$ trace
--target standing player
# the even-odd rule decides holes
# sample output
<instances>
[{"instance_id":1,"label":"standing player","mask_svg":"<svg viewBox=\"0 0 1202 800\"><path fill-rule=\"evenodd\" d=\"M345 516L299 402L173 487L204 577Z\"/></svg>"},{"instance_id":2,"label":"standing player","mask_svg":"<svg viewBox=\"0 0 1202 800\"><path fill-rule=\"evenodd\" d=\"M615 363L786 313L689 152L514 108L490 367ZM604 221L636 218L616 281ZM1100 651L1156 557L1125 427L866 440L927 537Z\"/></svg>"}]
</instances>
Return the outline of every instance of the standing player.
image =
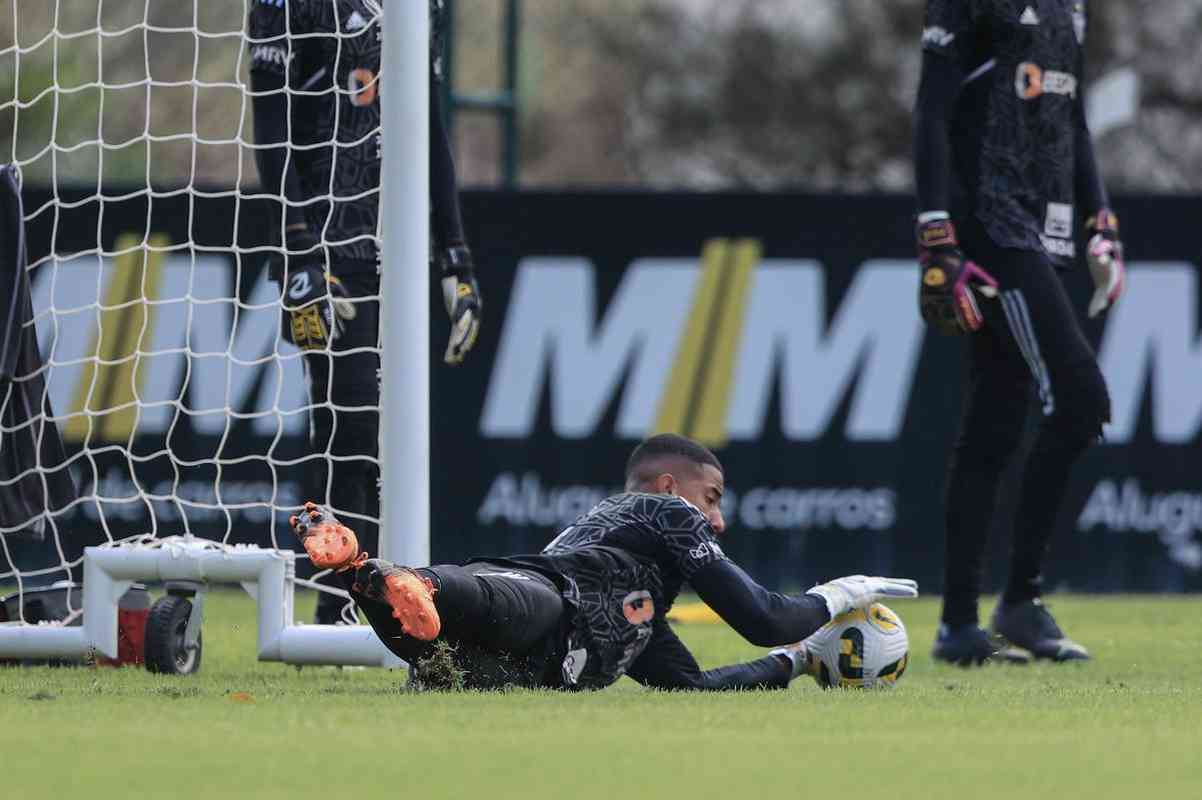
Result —
<instances>
[{"instance_id":1,"label":"standing player","mask_svg":"<svg viewBox=\"0 0 1202 800\"><path fill-rule=\"evenodd\" d=\"M1086 257L1097 288L1088 310L1093 317L1115 302L1123 290L1123 264L1116 217L1109 209L1084 114L1083 68L1086 10L1081 0L928 0L923 41L923 66L915 116L915 166L919 207L917 235L921 268L920 303L923 319L944 333L967 334L968 374L960 434L952 455L946 498L945 606L933 657L959 663L981 662L996 650L977 622L984 545L993 520L1000 478L1021 440L1033 392L1037 391L1043 421L1025 467L1017 511L1009 580L993 619L994 631L1037 657L1064 660L1089 658L1084 648L1066 638L1040 599L1042 567L1073 463L1089 445L1099 440L1111 414L1107 387L1058 273L1074 264L1076 220L1085 215Z\"/></svg>"},{"instance_id":2,"label":"standing player","mask_svg":"<svg viewBox=\"0 0 1202 800\"><path fill-rule=\"evenodd\" d=\"M257 165L264 190L283 199L282 214L275 219L284 257L273 262L271 276L283 286L283 334L304 352L311 408L311 444L316 464L307 470L307 490L358 523L371 547L378 536L370 519L375 507L379 390L379 268L380 97L381 15L380 0L252 0L248 23ZM441 50L442 0L431 0L430 163L433 247L452 327L445 359L450 364L459 363L475 341L480 322L481 302L461 223L453 162L443 116ZM316 621L337 622L343 602L322 592Z\"/></svg>"},{"instance_id":3,"label":"standing player","mask_svg":"<svg viewBox=\"0 0 1202 800\"><path fill-rule=\"evenodd\" d=\"M814 672L804 644L780 649L752 662L704 671L669 626L666 615L685 581L731 626L754 645L773 646L804 640L836 615L883 599L918 596L914 581L860 576L840 578L796 596L768 592L725 556L716 538L725 528L719 504L725 485L722 467L710 451L685 437L661 434L638 445L627 463L624 493L605 500L566 529L540 553L418 569L395 566L361 552L354 534L313 503L292 524L314 563L335 569L384 644L412 665L418 684L446 685L448 672L459 673L466 688L525 686L571 689L602 688L626 674L645 686L666 689L782 688L800 674Z\"/></svg>"}]
</instances>

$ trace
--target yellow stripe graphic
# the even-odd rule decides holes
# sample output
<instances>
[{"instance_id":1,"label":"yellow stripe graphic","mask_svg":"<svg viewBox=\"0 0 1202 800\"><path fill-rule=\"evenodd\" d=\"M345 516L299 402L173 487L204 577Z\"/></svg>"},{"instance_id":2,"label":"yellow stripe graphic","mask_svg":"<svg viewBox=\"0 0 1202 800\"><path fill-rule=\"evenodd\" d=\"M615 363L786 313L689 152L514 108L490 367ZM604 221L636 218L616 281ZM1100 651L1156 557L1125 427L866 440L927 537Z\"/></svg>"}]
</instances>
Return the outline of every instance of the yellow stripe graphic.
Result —
<instances>
[{"instance_id":1,"label":"yellow stripe graphic","mask_svg":"<svg viewBox=\"0 0 1202 800\"><path fill-rule=\"evenodd\" d=\"M711 337L713 344L703 368L704 380L700 382L696 413L688 435L710 447L722 447L728 442L726 421L732 392L735 363L742 337L748 296L755 268L761 259L761 247L758 241L743 238L735 243L731 259L730 272L725 285L724 300L720 308L716 329Z\"/></svg>"},{"instance_id":2,"label":"yellow stripe graphic","mask_svg":"<svg viewBox=\"0 0 1202 800\"><path fill-rule=\"evenodd\" d=\"M670 432L684 434L711 446L720 447L728 442L726 426L737 356L742 336L748 296L756 267L762 257L759 241L715 239L705 243L702 254L702 275L695 292L686 328L679 343L672 371L660 402L653 433Z\"/></svg>"},{"instance_id":3,"label":"yellow stripe graphic","mask_svg":"<svg viewBox=\"0 0 1202 800\"><path fill-rule=\"evenodd\" d=\"M706 243L703 249L702 260L703 273L695 291L691 311L679 344L671 373L661 399L653 433L683 433L694 396L706 338L706 330L713 315L715 304L721 301L719 294L722 272L727 262L730 245L728 240L716 239Z\"/></svg>"},{"instance_id":4,"label":"yellow stripe graphic","mask_svg":"<svg viewBox=\"0 0 1202 800\"><path fill-rule=\"evenodd\" d=\"M154 234L146 247L140 247L141 237L131 234L122 234L114 245L119 254L113 261L99 313L99 327L93 334L89 351L98 359L88 363L81 371L64 435L70 441L127 442L137 425L138 408L136 402L144 380L139 367L140 353L150 350L153 339L156 307L146 302L159 297L163 275L164 250L171 244L167 235ZM79 413L86 408L90 415Z\"/></svg>"}]
</instances>

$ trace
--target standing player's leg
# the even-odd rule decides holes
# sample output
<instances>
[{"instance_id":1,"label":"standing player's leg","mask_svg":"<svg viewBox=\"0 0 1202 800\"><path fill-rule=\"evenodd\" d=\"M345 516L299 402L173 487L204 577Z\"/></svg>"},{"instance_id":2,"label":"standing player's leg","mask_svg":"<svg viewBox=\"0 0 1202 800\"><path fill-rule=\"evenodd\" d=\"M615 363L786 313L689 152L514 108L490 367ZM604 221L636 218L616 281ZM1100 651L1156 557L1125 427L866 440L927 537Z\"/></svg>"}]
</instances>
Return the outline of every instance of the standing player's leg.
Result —
<instances>
[{"instance_id":1,"label":"standing player's leg","mask_svg":"<svg viewBox=\"0 0 1202 800\"><path fill-rule=\"evenodd\" d=\"M1089 446L1101 440L1104 425L1110 421L1110 401L1105 381L1061 280L1047 262L1035 255L1017 289L1003 292L1002 299L1016 330L1025 332L1025 345L1035 363L1044 365L1043 423L1026 462L1016 516L1009 580L1002 599L993 617L993 629L1015 644L1032 652L1037 657L1063 661L1089 658L1086 649L1066 638L1040 599L1043 565L1064 499L1073 465Z\"/></svg>"},{"instance_id":2,"label":"standing player's leg","mask_svg":"<svg viewBox=\"0 0 1202 800\"><path fill-rule=\"evenodd\" d=\"M344 321L343 333L333 342L330 352L312 352L306 357L312 406L311 452L322 455L306 473L306 491L354 525L362 545L368 552L378 552L378 527L373 518L379 507L374 496L378 490L378 451L379 357L375 349L378 345L378 277L370 272L343 276L342 281L352 298L374 298L355 300L355 318ZM347 602L332 594L319 593L316 621L321 624L332 624L342 619ZM328 579L329 586L340 586L339 581Z\"/></svg>"},{"instance_id":3,"label":"standing player's leg","mask_svg":"<svg viewBox=\"0 0 1202 800\"><path fill-rule=\"evenodd\" d=\"M979 598L983 577L983 559L989 533L992 528L1002 476L1020 444L1030 404L1032 382L1030 372L995 319L988 326L968 339L961 427L950 458L945 499L945 536L944 595L940 629L933 653L934 658L960 664L979 663L992 656L997 649L979 625ZM981 310L993 318L987 303Z\"/></svg>"}]
</instances>

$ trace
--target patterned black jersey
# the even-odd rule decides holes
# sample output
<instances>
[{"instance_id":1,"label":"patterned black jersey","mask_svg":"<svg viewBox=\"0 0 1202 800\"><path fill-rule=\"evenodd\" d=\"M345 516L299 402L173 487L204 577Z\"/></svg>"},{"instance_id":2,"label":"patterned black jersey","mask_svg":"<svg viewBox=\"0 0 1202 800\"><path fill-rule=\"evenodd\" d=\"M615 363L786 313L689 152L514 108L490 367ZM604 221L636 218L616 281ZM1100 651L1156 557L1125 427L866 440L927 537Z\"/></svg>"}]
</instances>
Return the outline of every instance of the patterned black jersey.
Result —
<instances>
[{"instance_id":1,"label":"patterned black jersey","mask_svg":"<svg viewBox=\"0 0 1202 800\"><path fill-rule=\"evenodd\" d=\"M1062 263L1074 257L1074 220L1075 136L1079 112L1087 13L1084 0L928 0L923 49L955 59L966 75L950 129L956 184L953 200L953 214L975 214L998 246L1047 252L1054 262Z\"/></svg>"},{"instance_id":2,"label":"patterned black jersey","mask_svg":"<svg viewBox=\"0 0 1202 800\"><path fill-rule=\"evenodd\" d=\"M602 688L620 678L651 641L655 619L662 619L678 595L683 584L703 567L726 559L709 524L699 510L679 497L629 493L607 498L564 530L540 554L487 561L536 570L560 585L571 612L563 670L563 686L570 688Z\"/></svg>"},{"instance_id":3,"label":"patterned black jersey","mask_svg":"<svg viewBox=\"0 0 1202 800\"><path fill-rule=\"evenodd\" d=\"M334 270L349 263L378 264L378 219L380 168L380 84L382 0L252 0L247 29L252 71L264 71L282 77L290 91L290 127L291 155L297 168L305 198L317 198L305 211L311 229L330 244ZM441 76L441 44L443 0L431 0L431 77Z\"/></svg>"},{"instance_id":4,"label":"patterned black jersey","mask_svg":"<svg viewBox=\"0 0 1202 800\"><path fill-rule=\"evenodd\" d=\"M701 511L678 496L626 493L604 500L562 532L544 548L543 553L567 556L593 546L604 546L624 552L657 571L663 584L662 611L667 612L685 583L701 568L725 558L711 527Z\"/></svg>"}]
</instances>

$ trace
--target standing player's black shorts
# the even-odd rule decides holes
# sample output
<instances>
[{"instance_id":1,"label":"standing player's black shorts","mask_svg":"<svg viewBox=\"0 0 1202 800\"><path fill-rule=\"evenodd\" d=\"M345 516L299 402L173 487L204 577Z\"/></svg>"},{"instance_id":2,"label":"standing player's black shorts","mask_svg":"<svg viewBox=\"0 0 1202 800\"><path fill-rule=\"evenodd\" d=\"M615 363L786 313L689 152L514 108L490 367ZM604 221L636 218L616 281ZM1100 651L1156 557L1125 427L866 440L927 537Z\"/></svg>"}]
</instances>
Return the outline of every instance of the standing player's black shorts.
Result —
<instances>
[{"instance_id":1,"label":"standing player's black shorts","mask_svg":"<svg viewBox=\"0 0 1202 800\"><path fill-rule=\"evenodd\" d=\"M1077 385L1081 371L1097 372L1095 352L1085 337L1059 271L1044 253L1030 250L998 247L980 224L972 219L958 221L965 257L986 269L999 282L999 296L995 299L982 299L980 304L987 323L985 330L968 338L969 386L965 427L991 425L997 418L1023 416L1015 411L1027 408L1033 388L1043 415L1063 429L1078 431L1082 439L1097 440L1101 435L1101 424L1109 419L1109 403L1103 385L1099 400L1106 404L1091 416L1081 416L1082 402Z\"/></svg>"}]
</instances>

